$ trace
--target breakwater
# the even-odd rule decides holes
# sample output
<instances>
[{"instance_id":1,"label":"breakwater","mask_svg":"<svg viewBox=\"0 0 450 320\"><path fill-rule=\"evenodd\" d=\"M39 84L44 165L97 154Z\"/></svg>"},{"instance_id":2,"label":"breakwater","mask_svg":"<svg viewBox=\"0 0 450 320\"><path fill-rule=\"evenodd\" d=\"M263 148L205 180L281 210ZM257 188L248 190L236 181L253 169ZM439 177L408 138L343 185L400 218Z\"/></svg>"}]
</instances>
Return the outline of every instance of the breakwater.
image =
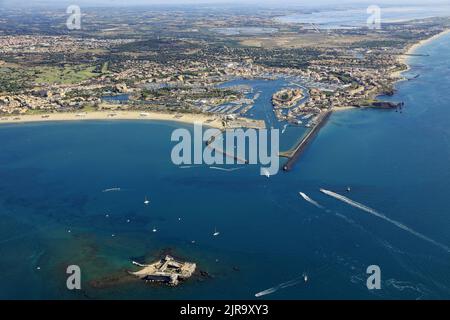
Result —
<instances>
[{"instance_id":1,"label":"breakwater","mask_svg":"<svg viewBox=\"0 0 450 320\"><path fill-rule=\"evenodd\" d=\"M327 111L317 119L317 123L301 140L294 149L287 154L286 155L289 159L283 167L283 171L290 171L298 159L309 143L316 135L327 121L331 115L332 111Z\"/></svg>"}]
</instances>

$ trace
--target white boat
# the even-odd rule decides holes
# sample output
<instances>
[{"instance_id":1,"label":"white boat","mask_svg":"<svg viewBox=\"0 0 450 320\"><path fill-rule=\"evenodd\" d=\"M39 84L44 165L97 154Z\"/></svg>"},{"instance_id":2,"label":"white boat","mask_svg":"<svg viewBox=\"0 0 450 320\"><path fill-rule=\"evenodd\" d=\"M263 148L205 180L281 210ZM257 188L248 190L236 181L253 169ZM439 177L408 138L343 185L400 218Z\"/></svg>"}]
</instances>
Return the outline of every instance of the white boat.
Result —
<instances>
[{"instance_id":1,"label":"white boat","mask_svg":"<svg viewBox=\"0 0 450 320\"><path fill-rule=\"evenodd\" d=\"M152 231L154 233L158 232L156 231L158 230L154 227Z\"/></svg>"},{"instance_id":2,"label":"white boat","mask_svg":"<svg viewBox=\"0 0 450 320\"><path fill-rule=\"evenodd\" d=\"M303 192L299 192L299 194L304 200L309 201L312 199L308 197L310 196L308 196L304 193Z\"/></svg>"},{"instance_id":3,"label":"white boat","mask_svg":"<svg viewBox=\"0 0 450 320\"><path fill-rule=\"evenodd\" d=\"M215 232L213 234L214 237L220 235L220 231L219 233L215 227Z\"/></svg>"},{"instance_id":4,"label":"white boat","mask_svg":"<svg viewBox=\"0 0 450 320\"><path fill-rule=\"evenodd\" d=\"M147 205L151 202L146 198L148 197L145 197L144 204Z\"/></svg>"},{"instance_id":5,"label":"white boat","mask_svg":"<svg viewBox=\"0 0 450 320\"><path fill-rule=\"evenodd\" d=\"M299 195L306 201L321 209L323 209L323 206L322 206L317 202L310 198L309 196L302 192L299 192Z\"/></svg>"},{"instance_id":6,"label":"white boat","mask_svg":"<svg viewBox=\"0 0 450 320\"><path fill-rule=\"evenodd\" d=\"M308 277L305 273L304 275L304 282L307 282L308 281Z\"/></svg>"}]
</instances>

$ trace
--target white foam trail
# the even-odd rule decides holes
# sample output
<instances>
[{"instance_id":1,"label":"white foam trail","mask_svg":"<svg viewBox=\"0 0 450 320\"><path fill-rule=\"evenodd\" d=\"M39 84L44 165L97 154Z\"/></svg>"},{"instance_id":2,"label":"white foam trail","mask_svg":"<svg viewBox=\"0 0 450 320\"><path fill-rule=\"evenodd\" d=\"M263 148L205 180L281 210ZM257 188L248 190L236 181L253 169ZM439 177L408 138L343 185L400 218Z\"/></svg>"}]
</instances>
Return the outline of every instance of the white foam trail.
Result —
<instances>
[{"instance_id":1,"label":"white foam trail","mask_svg":"<svg viewBox=\"0 0 450 320\"><path fill-rule=\"evenodd\" d=\"M260 292L255 294L255 297L260 297L276 292L278 289L274 287L275 288L271 288Z\"/></svg>"},{"instance_id":2,"label":"white foam trail","mask_svg":"<svg viewBox=\"0 0 450 320\"><path fill-rule=\"evenodd\" d=\"M352 225L356 225L354 221L351 219L337 212L336 211L335 215L340 218L344 220L350 224ZM358 227L360 226L358 225L357 225Z\"/></svg>"},{"instance_id":3,"label":"white foam trail","mask_svg":"<svg viewBox=\"0 0 450 320\"><path fill-rule=\"evenodd\" d=\"M235 171L243 168L224 168L211 166L211 167L208 168L212 169L217 170L230 172Z\"/></svg>"},{"instance_id":4,"label":"white foam trail","mask_svg":"<svg viewBox=\"0 0 450 320\"><path fill-rule=\"evenodd\" d=\"M262 168L262 173L268 178L270 178L270 173L267 168Z\"/></svg>"},{"instance_id":5,"label":"white foam trail","mask_svg":"<svg viewBox=\"0 0 450 320\"><path fill-rule=\"evenodd\" d=\"M117 188L111 188L103 190L102 192L110 192L121 191L121 188L115 187Z\"/></svg>"},{"instance_id":6,"label":"white foam trail","mask_svg":"<svg viewBox=\"0 0 450 320\"><path fill-rule=\"evenodd\" d=\"M414 235L419 238L428 242L450 253L450 248L422 234L408 227L400 222L391 219L373 209L362 204L352 200L346 197L331 191L323 189L320 189L321 192L325 194L335 198L348 204L354 207L358 208L375 216L393 224L398 227Z\"/></svg>"},{"instance_id":7,"label":"white foam trail","mask_svg":"<svg viewBox=\"0 0 450 320\"><path fill-rule=\"evenodd\" d=\"M140 267L146 267L149 265L142 264L135 261L132 261L132 264L136 265Z\"/></svg>"},{"instance_id":8,"label":"white foam trail","mask_svg":"<svg viewBox=\"0 0 450 320\"><path fill-rule=\"evenodd\" d=\"M299 192L300 195L303 199L317 207L321 209L324 209L324 207L317 202L312 199L304 193L303 192Z\"/></svg>"},{"instance_id":9,"label":"white foam trail","mask_svg":"<svg viewBox=\"0 0 450 320\"><path fill-rule=\"evenodd\" d=\"M255 294L255 297L259 297L274 293L275 292L281 289L296 285L297 284L303 280L303 276L302 276L289 281L278 285L268 289L262 291Z\"/></svg>"}]
</instances>

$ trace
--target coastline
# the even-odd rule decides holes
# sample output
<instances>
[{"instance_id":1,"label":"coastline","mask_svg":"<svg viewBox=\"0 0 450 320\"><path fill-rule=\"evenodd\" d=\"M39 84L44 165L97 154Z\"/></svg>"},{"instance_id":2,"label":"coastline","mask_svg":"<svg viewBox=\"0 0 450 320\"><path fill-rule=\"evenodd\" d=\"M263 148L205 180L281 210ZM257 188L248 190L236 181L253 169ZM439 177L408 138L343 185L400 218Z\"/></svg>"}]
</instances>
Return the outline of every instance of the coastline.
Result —
<instances>
[{"instance_id":1,"label":"coastline","mask_svg":"<svg viewBox=\"0 0 450 320\"><path fill-rule=\"evenodd\" d=\"M61 113L38 114L30 115L18 115L0 116L0 124L13 124L41 122L68 121L102 120L146 120L179 122L188 124L201 123L210 127L223 129L222 120L216 116L201 114L194 114L190 113L182 114L152 112L132 111L120 111L116 112L94 111L95 112Z\"/></svg>"},{"instance_id":2,"label":"coastline","mask_svg":"<svg viewBox=\"0 0 450 320\"><path fill-rule=\"evenodd\" d=\"M331 111L336 112L351 110L355 109L359 109L358 107L354 106L344 106L340 107L335 107L331 108Z\"/></svg>"},{"instance_id":3,"label":"coastline","mask_svg":"<svg viewBox=\"0 0 450 320\"><path fill-rule=\"evenodd\" d=\"M145 120L178 122L188 124L201 123L210 127L224 129L221 119L215 115L187 113L172 113L137 111L93 111L91 112L77 112L28 114L20 115L0 115L0 125L3 124L43 122L64 121L104 120ZM405 79L401 74L411 69L408 63L409 55L422 46L444 35L450 33L450 29L446 29L439 33L415 43L408 45L402 54L398 56L398 62L406 66L406 69L394 71L390 74L392 78L397 79L395 83ZM334 112L355 109L358 107L350 106L343 106L341 107L334 107L330 110Z\"/></svg>"},{"instance_id":4,"label":"coastline","mask_svg":"<svg viewBox=\"0 0 450 320\"><path fill-rule=\"evenodd\" d=\"M284 171L290 171L302 152L306 147L310 140L313 139L318 132L326 123L331 114L335 112L340 112L349 110L366 108L367 107L345 106L340 107L333 107L321 120L315 127L311 129L295 148L288 151L282 152L280 154L281 157L285 157L289 158L283 168ZM391 77L395 79L399 79L395 81L395 83L406 79L402 75L403 72L410 70L410 67L407 62L409 57L408 54L412 54L416 50L422 46L437 39L442 36L450 33L450 29L447 29L429 38L424 39L405 48L405 52L401 55L398 56L398 62L402 64L406 65L406 70L401 70L395 71L391 73Z\"/></svg>"},{"instance_id":5,"label":"coastline","mask_svg":"<svg viewBox=\"0 0 450 320\"><path fill-rule=\"evenodd\" d=\"M404 70L392 72L392 76L400 78L402 78L401 75L404 72L410 70L410 67L408 63L408 59L410 58L409 54L413 54L416 50L422 46L427 44L439 38L440 37L450 33L450 29L447 29L433 36L426 39L424 39L405 48L405 52L401 55L398 58L398 62L402 64L406 65L407 68Z\"/></svg>"}]
</instances>

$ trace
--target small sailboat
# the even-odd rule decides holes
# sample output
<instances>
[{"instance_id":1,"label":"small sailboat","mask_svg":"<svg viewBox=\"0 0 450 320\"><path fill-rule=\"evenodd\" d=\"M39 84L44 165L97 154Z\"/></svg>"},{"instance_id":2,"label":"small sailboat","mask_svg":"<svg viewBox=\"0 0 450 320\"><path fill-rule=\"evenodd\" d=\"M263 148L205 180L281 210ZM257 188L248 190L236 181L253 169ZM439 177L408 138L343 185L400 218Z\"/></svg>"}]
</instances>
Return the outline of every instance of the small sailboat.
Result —
<instances>
[{"instance_id":1,"label":"small sailboat","mask_svg":"<svg viewBox=\"0 0 450 320\"><path fill-rule=\"evenodd\" d=\"M150 202L147 197L145 197L144 204L147 205L150 203Z\"/></svg>"},{"instance_id":2,"label":"small sailboat","mask_svg":"<svg viewBox=\"0 0 450 320\"><path fill-rule=\"evenodd\" d=\"M350 186L349 188L348 186L346 190L348 191L346 192L348 192L352 191L351 190Z\"/></svg>"},{"instance_id":3,"label":"small sailboat","mask_svg":"<svg viewBox=\"0 0 450 320\"><path fill-rule=\"evenodd\" d=\"M158 230L154 227L152 230L153 233L156 233L157 231Z\"/></svg>"},{"instance_id":4,"label":"small sailboat","mask_svg":"<svg viewBox=\"0 0 450 320\"><path fill-rule=\"evenodd\" d=\"M218 236L219 234L220 236L220 231L219 233L215 227L215 230L213 234L214 237Z\"/></svg>"},{"instance_id":5,"label":"small sailboat","mask_svg":"<svg viewBox=\"0 0 450 320\"><path fill-rule=\"evenodd\" d=\"M305 284L308 280L308 278L307 274L304 274L303 276Z\"/></svg>"}]
</instances>

